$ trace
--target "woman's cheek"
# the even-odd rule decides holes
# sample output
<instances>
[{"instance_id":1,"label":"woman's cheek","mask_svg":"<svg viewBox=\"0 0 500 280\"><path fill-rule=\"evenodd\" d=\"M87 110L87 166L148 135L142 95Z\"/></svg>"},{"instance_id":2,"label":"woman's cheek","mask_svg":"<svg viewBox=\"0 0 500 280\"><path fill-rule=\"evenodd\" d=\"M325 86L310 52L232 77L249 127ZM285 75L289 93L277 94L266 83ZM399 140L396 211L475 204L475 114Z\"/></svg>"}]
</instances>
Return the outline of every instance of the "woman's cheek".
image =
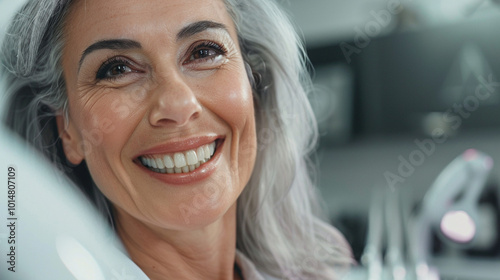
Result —
<instances>
[{"instance_id":1,"label":"woman's cheek","mask_svg":"<svg viewBox=\"0 0 500 280\"><path fill-rule=\"evenodd\" d=\"M205 101L211 105L211 110L232 126L236 126L240 128L248 118L254 118L253 98L251 88L244 67L229 67L226 69L219 71L212 80L211 89L207 91L211 93Z\"/></svg>"},{"instance_id":2,"label":"woman's cheek","mask_svg":"<svg viewBox=\"0 0 500 280\"><path fill-rule=\"evenodd\" d=\"M83 101L81 113L83 123L81 132L87 156L96 150L102 150L111 151L115 148L122 147L134 129L134 124L140 121L140 112L142 107L144 107L144 103L147 93L145 89L141 87L134 87L136 88L117 90L109 90L105 92L95 93L92 98Z\"/></svg>"},{"instance_id":3,"label":"woman's cheek","mask_svg":"<svg viewBox=\"0 0 500 280\"><path fill-rule=\"evenodd\" d=\"M232 172L236 173L240 181L240 186L243 187L248 181L253 169L256 155L257 147L254 106L252 90L245 74L244 77L239 79L239 86L231 89L227 91L222 104L224 102L223 119L228 120L233 136L232 150L234 154L231 166Z\"/></svg>"}]
</instances>

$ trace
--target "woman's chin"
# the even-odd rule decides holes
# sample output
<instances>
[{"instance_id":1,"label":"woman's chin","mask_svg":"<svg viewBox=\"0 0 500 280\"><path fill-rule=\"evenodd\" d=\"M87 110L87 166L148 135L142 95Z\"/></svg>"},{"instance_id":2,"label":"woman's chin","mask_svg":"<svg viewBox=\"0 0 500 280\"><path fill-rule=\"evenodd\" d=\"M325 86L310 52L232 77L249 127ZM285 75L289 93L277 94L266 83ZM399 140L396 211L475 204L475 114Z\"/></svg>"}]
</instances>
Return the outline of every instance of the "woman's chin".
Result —
<instances>
[{"instance_id":1,"label":"woman's chin","mask_svg":"<svg viewBox=\"0 0 500 280\"><path fill-rule=\"evenodd\" d=\"M190 203L181 203L176 206L170 205L168 209L161 210L159 207L153 207L153 216L149 219L155 226L169 230L195 230L204 228L227 218L232 219L235 217L236 213L235 209L236 203L231 204L228 199L208 200L200 197L198 200L194 200ZM143 216L138 220L144 220ZM160 213L166 213L163 215Z\"/></svg>"}]
</instances>

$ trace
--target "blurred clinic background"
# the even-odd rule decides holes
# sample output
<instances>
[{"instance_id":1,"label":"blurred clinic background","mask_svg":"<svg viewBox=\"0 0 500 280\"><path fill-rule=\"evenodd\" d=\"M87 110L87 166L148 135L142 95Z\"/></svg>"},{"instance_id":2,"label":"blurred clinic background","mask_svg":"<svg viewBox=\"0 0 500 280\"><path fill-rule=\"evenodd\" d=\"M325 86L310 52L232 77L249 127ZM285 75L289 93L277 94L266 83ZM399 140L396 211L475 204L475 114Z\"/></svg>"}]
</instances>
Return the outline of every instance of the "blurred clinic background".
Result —
<instances>
[{"instance_id":1,"label":"blurred clinic background","mask_svg":"<svg viewBox=\"0 0 500 280\"><path fill-rule=\"evenodd\" d=\"M378 279L377 266L383 267L384 279L408 279L411 270L415 270L420 279L436 279L433 273L426 273L418 258L425 258L429 270L438 269L441 279L500 279L499 189L500 165L490 164L500 161L500 1L480 0L318 0L312 1L293 0L280 2L290 15L305 40L308 54L314 69L313 73L316 92L310 98L319 122L321 136L317 158L320 165L318 182L332 222L345 234L353 248L356 259L367 267L370 273L366 279ZM471 166L481 161L489 163L483 175ZM447 233L447 214L456 214ZM470 235L461 241L454 239L451 231L463 236ZM457 158L451 166L447 165Z\"/></svg>"},{"instance_id":2,"label":"blurred clinic background","mask_svg":"<svg viewBox=\"0 0 500 280\"><path fill-rule=\"evenodd\" d=\"M279 2L289 14L306 43L316 90L310 97L320 128L321 136L316 160L320 167L317 179L330 221L343 232L352 246L354 257L365 269L352 275L353 279L500 279L500 164L500 135L500 0L290 0ZM23 1L0 0L0 26L2 34L12 13Z\"/></svg>"}]
</instances>

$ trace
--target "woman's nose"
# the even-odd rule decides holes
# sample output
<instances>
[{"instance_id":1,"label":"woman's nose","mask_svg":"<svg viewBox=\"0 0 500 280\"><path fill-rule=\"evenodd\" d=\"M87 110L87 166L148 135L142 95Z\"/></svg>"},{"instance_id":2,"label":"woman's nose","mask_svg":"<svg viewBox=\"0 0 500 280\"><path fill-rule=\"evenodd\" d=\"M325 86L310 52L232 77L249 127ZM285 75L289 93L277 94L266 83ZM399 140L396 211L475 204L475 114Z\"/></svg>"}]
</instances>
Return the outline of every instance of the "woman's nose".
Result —
<instances>
[{"instance_id":1,"label":"woman's nose","mask_svg":"<svg viewBox=\"0 0 500 280\"><path fill-rule=\"evenodd\" d=\"M156 89L155 89L152 108L150 113L149 120L152 126L160 126L167 125L182 126L186 124L190 121L198 117L202 111L202 107L191 88L183 79L179 74L173 74L168 76L170 77L161 78Z\"/></svg>"}]
</instances>

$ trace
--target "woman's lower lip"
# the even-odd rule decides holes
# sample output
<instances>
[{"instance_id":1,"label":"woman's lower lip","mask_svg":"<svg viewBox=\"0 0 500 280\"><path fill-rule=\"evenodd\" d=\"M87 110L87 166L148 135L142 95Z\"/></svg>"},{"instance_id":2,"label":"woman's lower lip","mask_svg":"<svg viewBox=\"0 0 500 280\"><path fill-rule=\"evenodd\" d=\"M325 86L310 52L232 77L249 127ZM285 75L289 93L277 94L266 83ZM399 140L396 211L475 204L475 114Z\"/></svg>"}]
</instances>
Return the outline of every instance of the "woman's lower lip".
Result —
<instances>
[{"instance_id":1,"label":"woman's lower lip","mask_svg":"<svg viewBox=\"0 0 500 280\"><path fill-rule=\"evenodd\" d=\"M223 146L225 141L221 141L223 142L217 147L215 152L211 159L207 162L203 164L198 168L188 173L170 174L158 173L151 170L140 164L141 169L148 173L152 177L161 181L168 184L177 185L181 185L193 183L200 181L207 178L214 173L220 160Z\"/></svg>"}]
</instances>

